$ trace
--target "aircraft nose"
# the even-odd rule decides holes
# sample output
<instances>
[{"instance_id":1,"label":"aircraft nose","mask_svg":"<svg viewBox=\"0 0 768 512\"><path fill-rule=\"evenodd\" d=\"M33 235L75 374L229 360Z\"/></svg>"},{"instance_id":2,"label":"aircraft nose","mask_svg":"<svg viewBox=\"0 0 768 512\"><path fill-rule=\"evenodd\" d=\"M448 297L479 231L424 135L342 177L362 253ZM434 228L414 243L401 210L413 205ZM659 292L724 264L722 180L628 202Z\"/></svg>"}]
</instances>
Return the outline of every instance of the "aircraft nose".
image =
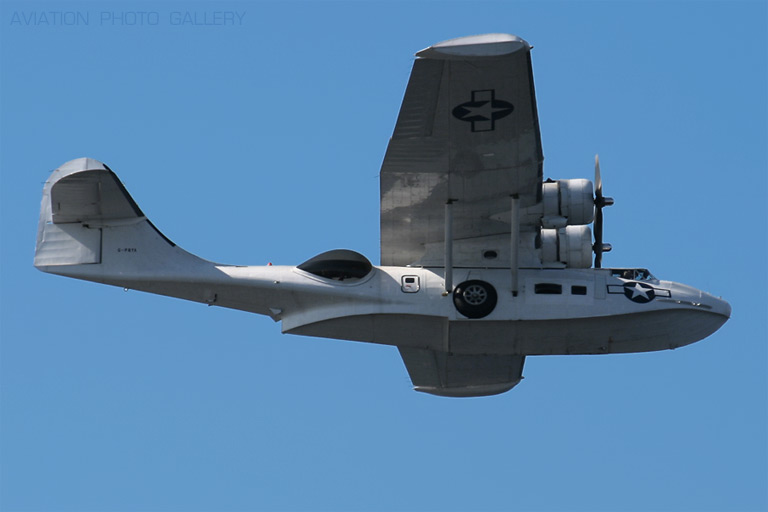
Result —
<instances>
[{"instance_id":1,"label":"aircraft nose","mask_svg":"<svg viewBox=\"0 0 768 512\"><path fill-rule=\"evenodd\" d=\"M723 316L729 319L732 311L730 304L722 298L714 296L701 290L699 293L700 298L699 300L709 311Z\"/></svg>"},{"instance_id":2,"label":"aircraft nose","mask_svg":"<svg viewBox=\"0 0 768 512\"><path fill-rule=\"evenodd\" d=\"M717 298L711 295L711 301L712 311L716 313L720 314L726 317L726 318L730 318L732 309L729 303L721 298Z\"/></svg>"}]
</instances>

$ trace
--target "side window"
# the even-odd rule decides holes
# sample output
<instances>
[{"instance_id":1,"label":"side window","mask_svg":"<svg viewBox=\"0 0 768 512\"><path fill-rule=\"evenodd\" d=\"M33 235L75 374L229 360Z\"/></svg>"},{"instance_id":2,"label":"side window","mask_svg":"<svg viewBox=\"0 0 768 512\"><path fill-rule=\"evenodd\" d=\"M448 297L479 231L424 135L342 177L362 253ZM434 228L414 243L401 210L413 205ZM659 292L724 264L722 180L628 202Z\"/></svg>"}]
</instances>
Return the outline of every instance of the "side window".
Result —
<instances>
[{"instance_id":1,"label":"side window","mask_svg":"<svg viewBox=\"0 0 768 512\"><path fill-rule=\"evenodd\" d=\"M419 277L412 275L401 276L401 288L403 292L408 293L415 293L419 291L420 287Z\"/></svg>"},{"instance_id":2,"label":"side window","mask_svg":"<svg viewBox=\"0 0 768 512\"><path fill-rule=\"evenodd\" d=\"M587 293L587 286L573 285L571 288L571 294L574 295L586 295Z\"/></svg>"},{"instance_id":3,"label":"side window","mask_svg":"<svg viewBox=\"0 0 768 512\"><path fill-rule=\"evenodd\" d=\"M536 283L534 290L536 294L562 294L562 285L554 283Z\"/></svg>"}]
</instances>

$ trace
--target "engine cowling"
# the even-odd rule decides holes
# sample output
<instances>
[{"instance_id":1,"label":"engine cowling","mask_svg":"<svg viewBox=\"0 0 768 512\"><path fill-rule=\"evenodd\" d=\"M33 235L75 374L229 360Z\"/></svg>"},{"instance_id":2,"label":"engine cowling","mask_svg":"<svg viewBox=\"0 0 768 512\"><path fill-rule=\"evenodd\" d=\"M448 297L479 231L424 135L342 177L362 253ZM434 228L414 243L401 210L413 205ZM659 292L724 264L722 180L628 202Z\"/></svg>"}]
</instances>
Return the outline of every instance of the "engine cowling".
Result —
<instances>
[{"instance_id":1,"label":"engine cowling","mask_svg":"<svg viewBox=\"0 0 768 512\"><path fill-rule=\"evenodd\" d=\"M586 179L570 179L566 180L549 181L542 184L543 207L542 218L542 228L561 228L566 225L573 226L590 224L594 218L594 208L593 185L591 181Z\"/></svg>"},{"instance_id":2,"label":"engine cowling","mask_svg":"<svg viewBox=\"0 0 768 512\"><path fill-rule=\"evenodd\" d=\"M569 226L557 229L541 229L541 260L544 265L559 263L564 265L568 268L590 268L592 264L592 236L590 228L585 225Z\"/></svg>"}]
</instances>

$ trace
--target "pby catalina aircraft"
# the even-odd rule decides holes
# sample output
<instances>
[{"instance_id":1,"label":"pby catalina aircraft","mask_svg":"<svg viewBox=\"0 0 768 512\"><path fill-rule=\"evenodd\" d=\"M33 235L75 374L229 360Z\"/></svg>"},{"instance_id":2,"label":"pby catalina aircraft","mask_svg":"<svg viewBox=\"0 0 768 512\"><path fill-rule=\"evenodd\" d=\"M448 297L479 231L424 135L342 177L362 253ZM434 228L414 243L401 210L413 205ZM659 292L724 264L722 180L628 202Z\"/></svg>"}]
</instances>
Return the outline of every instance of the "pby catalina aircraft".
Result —
<instances>
[{"instance_id":1,"label":"pby catalina aircraft","mask_svg":"<svg viewBox=\"0 0 768 512\"><path fill-rule=\"evenodd\" d=\"M211 263L181 249L149 222L110 167L90 158L75 159L56 169L44 187L34 264L41 271L266 315L282 323L282 332L397 346L416 390L452 397L490 395L508 391L520 381L526 355L627 353L673 349L708 337L727 321L732 310L727 302L689 286L657 279L645 268L602 268L602 255L611 248L603 242L603 207L614 203L603 194L597 157L594 183L584 179L542 181L543 158L528 42L513 35L490 34L449 40L418 52L393 134L380 172L381 267L352 250L330 250L296 266L246 266Z\"/></svg>"}]
</instances>

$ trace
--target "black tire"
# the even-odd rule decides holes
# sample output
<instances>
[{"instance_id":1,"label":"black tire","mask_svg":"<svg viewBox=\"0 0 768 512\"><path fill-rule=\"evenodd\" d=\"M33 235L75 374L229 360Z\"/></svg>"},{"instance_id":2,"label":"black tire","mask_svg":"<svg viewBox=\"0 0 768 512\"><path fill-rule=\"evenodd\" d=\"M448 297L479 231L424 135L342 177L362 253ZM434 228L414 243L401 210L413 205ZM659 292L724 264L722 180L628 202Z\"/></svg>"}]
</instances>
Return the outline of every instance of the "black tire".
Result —
<instances>
[{"instance_id":1,"label":"black tire","mask_svg":"<svg viewBox=\"0 0 768 512\"><path fill-rule=\"evenodd\" d=\"M469 318L475 319L485 317L493 311L497 303L497 294L493 286L485 281L477 280L470 280L461 283L455 289L453 293L453 299L456 309L463 315Z\"/></svg>"}]
</instances>

